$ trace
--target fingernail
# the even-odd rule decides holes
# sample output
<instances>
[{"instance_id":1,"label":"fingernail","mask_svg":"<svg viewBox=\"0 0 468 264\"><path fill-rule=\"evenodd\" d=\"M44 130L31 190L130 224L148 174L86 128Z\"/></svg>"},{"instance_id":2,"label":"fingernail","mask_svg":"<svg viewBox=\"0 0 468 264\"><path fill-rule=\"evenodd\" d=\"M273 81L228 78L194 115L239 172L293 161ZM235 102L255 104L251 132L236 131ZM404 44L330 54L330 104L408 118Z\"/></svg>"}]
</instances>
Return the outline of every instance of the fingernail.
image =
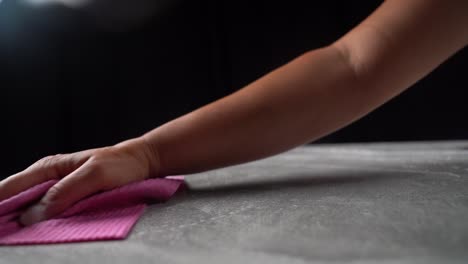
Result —
<instances>
[{"instance_id":1,"label":"fingernail","mask_svg":"<svg viewBox=\"0 0 468 264\"><path fill-rule=\"evenodd\" d=\"M20 221L23 225L28 226L37 223L46 219L46 209L45 205L39 204L30 208L20 216Z\"/></svg>"}]
</instances>

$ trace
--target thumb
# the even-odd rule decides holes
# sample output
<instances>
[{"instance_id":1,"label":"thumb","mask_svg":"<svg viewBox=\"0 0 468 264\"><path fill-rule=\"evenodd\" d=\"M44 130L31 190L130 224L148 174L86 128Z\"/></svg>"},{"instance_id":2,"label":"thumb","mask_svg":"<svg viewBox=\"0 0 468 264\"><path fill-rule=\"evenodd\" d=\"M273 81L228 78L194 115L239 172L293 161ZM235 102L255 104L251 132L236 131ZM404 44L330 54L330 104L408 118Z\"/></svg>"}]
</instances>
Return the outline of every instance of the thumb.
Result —
<instances>
[{"instance_id":1,"label":"thumb","mask_svg":"<svg viewBox=\"0 0 468 264\"><path fill-rule=\"evenodd\" d=\"M107 184L96 172L95 166L89 165L89 161L81 167L55 184L49 190L39 202L26 210L20 217L20 222L26 226L34 224L41 221L46 220L58 215L80 200L92 194L102 190Z\"/></svg>"},{"instance_id":2,"label":"thumb","mask_svg":"<svg viewBox=\"0 0 468 264\"><path fill-rule=\"evenodd\" d=\"M39 202L30 207L21 215L19 220L23 225L28 226L51 218L59 214L67 208L67 206L63 196L65 194L62 187L59 187L64 184L58 184L61 182L54 184Z\"/></svg>"}]
</instances>

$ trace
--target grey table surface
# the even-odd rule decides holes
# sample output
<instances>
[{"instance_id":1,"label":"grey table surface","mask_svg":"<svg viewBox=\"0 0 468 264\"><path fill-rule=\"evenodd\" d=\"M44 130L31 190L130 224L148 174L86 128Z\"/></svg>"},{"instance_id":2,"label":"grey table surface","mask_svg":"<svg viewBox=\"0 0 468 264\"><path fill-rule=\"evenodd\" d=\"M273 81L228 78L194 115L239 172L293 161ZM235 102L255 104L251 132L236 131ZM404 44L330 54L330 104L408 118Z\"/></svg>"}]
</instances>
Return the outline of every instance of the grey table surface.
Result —
<instances>
[{"instance_id":1,"label":"grey table surface","mask_svg":"<svg viewBox=\"0 0 468 264\"><path fill-rule=\"evenodd\" d=\"M189 176L185 179L191 190L178 195L167 203L152 205L140 220L126 240L117 241L35 246L0 247L0 263L232 263L464 263L468 263L468 141L446 142L391 143L319 145L298 148L283 154L256 162Z\"/></svg>"}]
</instances>

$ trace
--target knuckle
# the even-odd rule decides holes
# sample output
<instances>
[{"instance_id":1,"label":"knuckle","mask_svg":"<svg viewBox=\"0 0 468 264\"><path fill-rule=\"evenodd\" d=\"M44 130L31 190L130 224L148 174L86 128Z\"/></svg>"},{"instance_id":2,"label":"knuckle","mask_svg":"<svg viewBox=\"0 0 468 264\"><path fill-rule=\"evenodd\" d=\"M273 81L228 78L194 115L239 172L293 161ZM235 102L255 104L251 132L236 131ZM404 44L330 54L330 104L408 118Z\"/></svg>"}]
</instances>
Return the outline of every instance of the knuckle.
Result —
<instances>
[{"instance_id":1,"label":"knuckle","mask_svg":"<svg viewBox=\"0 0 468 264\"><path fill-rule=\"evenodd\" d=\"M35 166L48 167L53 165L60 160L63 159L64 154L55 154L57 155L52 155L44 157L39 160L35 163L34 164Z\"/></svg>"},{"instance_id":2,"label":"knuckle","mask_svg":"<svg viewBox=\"0 0 468 264\"><path fill-rule=\"evenodd\" d=\"M48 156L44 157L39 160L34 164L38 165L47 165L51 163L53 161L54 157L55 156Z\"/></svg>"},{"instance_id":3,"label":"knuckle","mask_svg":"<svg viewBox=\"0 0 468 264\"><path fill-rule=\"evenodd\" d=\"M57 155L53 155L47 156L37 161L28 168L28 170L36 170L41 172L39 175L45 180L55 178L60 175L60 168L63 167L65 159L66 154L55 154Z\"/></svg>"}]
</instances>

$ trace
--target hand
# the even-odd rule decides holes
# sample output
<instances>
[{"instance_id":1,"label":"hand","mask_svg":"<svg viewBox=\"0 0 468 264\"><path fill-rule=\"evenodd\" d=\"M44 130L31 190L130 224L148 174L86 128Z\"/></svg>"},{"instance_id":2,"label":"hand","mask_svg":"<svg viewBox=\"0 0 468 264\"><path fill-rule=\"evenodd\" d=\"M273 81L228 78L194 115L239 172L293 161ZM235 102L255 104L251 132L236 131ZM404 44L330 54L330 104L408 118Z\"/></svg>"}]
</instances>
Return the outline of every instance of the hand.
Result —
<instances>
[{"instance_id":1,"label":"hand","mask_svg":"<svg viewBox=\"0 0 468 264\"><path fill-rule=\"evenodd\" d=\"M59 214L79 200L97 192L108 190L136 181L143 180L152 176L157 176L158 164L157 157L145 140L139 138L120 143L114 146L88 150L69 154L61 154L41 159L25 170L14 175L0 182L0 201L6 199L40 183L55 179L60 179L54 186L50 188L40 201L26 210L20 217L20 221L27 226L40 221L48 219Z\"/></svg>"}]
</instances>

